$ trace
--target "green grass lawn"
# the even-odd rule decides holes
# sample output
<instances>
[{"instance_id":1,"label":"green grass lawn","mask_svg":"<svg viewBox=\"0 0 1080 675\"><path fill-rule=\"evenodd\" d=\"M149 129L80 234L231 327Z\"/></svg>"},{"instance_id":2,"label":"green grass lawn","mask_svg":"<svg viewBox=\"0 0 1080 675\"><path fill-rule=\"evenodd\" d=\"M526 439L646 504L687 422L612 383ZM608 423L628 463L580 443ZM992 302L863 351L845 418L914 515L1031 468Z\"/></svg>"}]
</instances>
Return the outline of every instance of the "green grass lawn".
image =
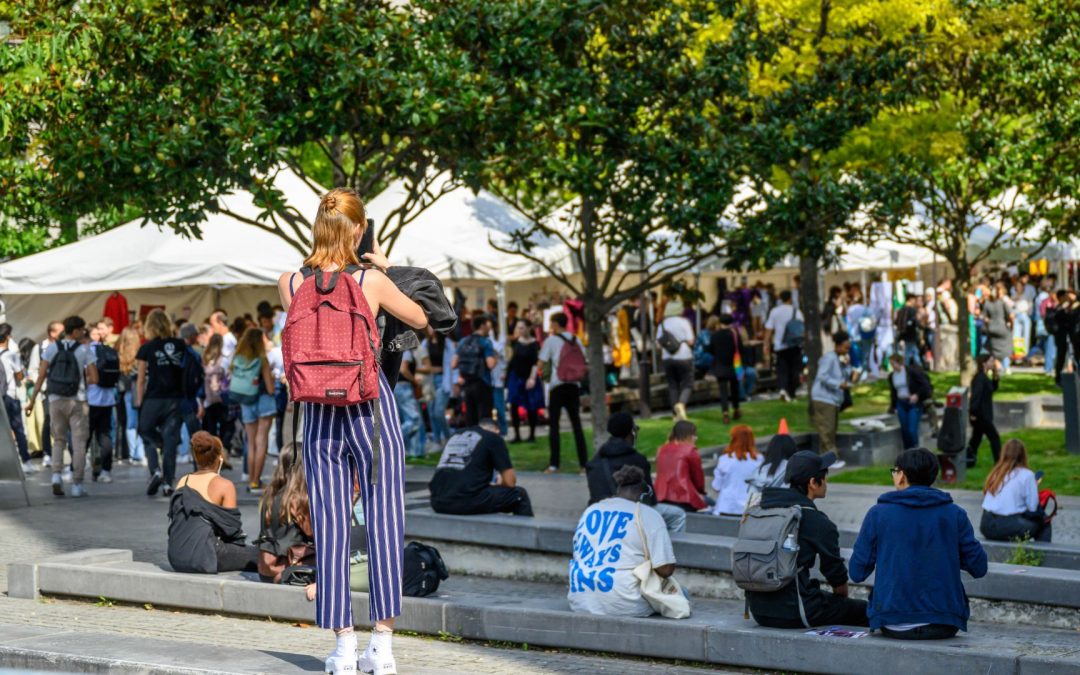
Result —
<instances>
[{"instance_id":1,"label":"green grass lawn","mask_svg":"<svg viewBox=\"0 0 1080 675\"><path fill-rule=\"evenodd\" d=\"M1047 472L1040 487L1053 489L1059 495L1080 496L1080 455L1069 455L1064 449L1064 433L1063 429L1027 428L1002 435L1002 442L1015 437L1024 443L1028 453L1030 466L1034 471L1042 470ZM878 466L849 470L830 477L831 482L891 486L890 467ZM966 479L955 487L959 489L980 490L993 463L988 443L984 441L980 451L976 467L967 471Z\"/></svg>"},{"instance_id":2,"label":"green grass lawn","mask_svg":"<svg viewBox=\"0 0 1080 675\"><path fill-rule=\"evenodd\" d=\"M775 434L781 418L786 418L791 432L810 431L806 399L788 403L777 400L752 402L742 405L743 417L739 422L750 426L758 437ZM853 391L853 407L842 414L841 421L869 415L885 413L889 403L888 382L881 380L870 384L857 386ZM699 447L704 448L728 443L731 425L723 425L720 408L692 409L689 417L698 425ZM999 390L998 399L1021 398L1035 394L1056 393L1052 380L1040 374L1017 373L1003 379ZM515 467L520 471L537 471L545 469L549 462L548 438L544 437L533 443L510 444L510 451ZM673 423L669 414L639 421L640 431L637 448L652 460L658 448L665 442ZM572 434L562 432L562 471L572 473L578 470ZM960 380L957 373L934 374L932 378L936 394L940 398ZM407 463L421 465L436 465L439 459L437 455L423 458L409 459ZM589 457L593 454L591 431L587 427L585 431ZM1063 431L1047 430L1052 434L1057 433L1057 445L1063 445ZM886 481L889 473L885 470Z\"/></svg>"}]
</instances>

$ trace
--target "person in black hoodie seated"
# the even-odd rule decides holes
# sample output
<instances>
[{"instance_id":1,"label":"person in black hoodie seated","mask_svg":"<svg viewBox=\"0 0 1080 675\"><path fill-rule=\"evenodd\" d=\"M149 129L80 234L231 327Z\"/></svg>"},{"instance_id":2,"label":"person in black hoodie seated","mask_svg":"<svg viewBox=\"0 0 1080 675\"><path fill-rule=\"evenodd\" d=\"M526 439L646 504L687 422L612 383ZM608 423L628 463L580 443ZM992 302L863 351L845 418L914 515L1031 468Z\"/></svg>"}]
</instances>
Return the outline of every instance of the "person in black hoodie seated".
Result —
<instances>
[{"instance_id":1,"label":"person in black hoodie seated","mask_svg":"<svg viewBox=\"0 0 1080 675\"><path fill-rule=\"evenodd\" d=\"M291 447L282 452L270 483L260 499L260 534L256 542L259 550L258 570L261 581L280 584L283 571L291 565L314 565L314 542L302 460Z\"/></svg>"},{"instance_id":2,"label":"person in black hoodie seated","mask_svg":"<svg viewBox=\"0 0 1080 675\"><path fill-rule=\"evenodd\" d=\"M219 475L224 459L224 450L220 439L200 430L191 438L191 449L198 470L183 477L178 481L170 502L168 536L168 560L173 569L178 572L213 573L231 571L255 571L258 549L245 543L246 538L238 509L235 484Z\"/></svg>"},{"instance_id":3,"label":"person in black hoodie seated","mask_svg":"<svg viewBox=\"0 0 1080 675\"><path fill-rule=\"evenodd\" d=\"M465 429L451 437L444 448L435 474L429 485L432 509L438 513L465 515L496 513L509 513L522 516L534 516L528 493L516 484L516 477L505 441L499 434L495 422L489 418L481 418L478 426Z\"/></svg>"},{"instance_id":4,"label":"person in black hoodie seated","mask_svg":"<svg viewBox=\"0 0 1080 675\"><path fill-rule=\"evenodd\" d=\"M798 536L797 575L794 582L775 592L745 592L751 614L759 625L777 628L795 628L825 625L868 626L867 602L848 598L848 572L840 552L838 528L826 515L816 509L815 500L826 497L828 468L837 460L832 451L819 456L811 451L799 451L789 458L785 475L790 488L764 488L760 504L761 509L800 507L802 513ZM823 592L817 579L811 580L810 574L816 558L820 561L820 572L833 590L832 594Z\"/></svg>"},{"instance_id":5,"label":"person in black hoodie seated","mask_svg":"<svg viewBox=\"0 0 1080 675\"><path fill-rule=\"evenodd\" d=\"M644 472L647 489L640 502L653 508L663 516L669 532L680 532L685 530L686 511L679 507L669 504L657 503L653 486L651 468L648 459L635 448L638 427L629 413L617 412L608 419L607 430L610 437L599 449L586 466L587 480L590 494L589 505L614 496L617 491L614 475L623 466L636 466Z\"/></svg>"}]
</instances>

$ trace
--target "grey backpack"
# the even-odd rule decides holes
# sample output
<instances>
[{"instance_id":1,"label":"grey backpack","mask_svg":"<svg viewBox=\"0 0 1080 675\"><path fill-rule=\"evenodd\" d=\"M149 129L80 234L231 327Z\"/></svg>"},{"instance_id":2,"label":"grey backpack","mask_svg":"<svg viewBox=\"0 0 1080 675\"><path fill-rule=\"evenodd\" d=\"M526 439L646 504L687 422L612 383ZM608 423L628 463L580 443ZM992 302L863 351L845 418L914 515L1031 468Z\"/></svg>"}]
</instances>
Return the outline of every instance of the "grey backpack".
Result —
<instances>
[{"instance_id":1,"label":"grey backpack","mask_svg":"<svg viewBox=\"0 0 1080 675\"><path fill-rule=\"evenodd\" d=\"M737 540L732 547L731 558L732 576L737 586L745 591L766 593L779 591L795 581L800 613L803 623L807 624L804 610L796 579L799 571L797 560L799 549L798 538L802 512L799 506L780 508L763 508L754 505L747 511L740 526Z\"/></svg>"}]
</instances>

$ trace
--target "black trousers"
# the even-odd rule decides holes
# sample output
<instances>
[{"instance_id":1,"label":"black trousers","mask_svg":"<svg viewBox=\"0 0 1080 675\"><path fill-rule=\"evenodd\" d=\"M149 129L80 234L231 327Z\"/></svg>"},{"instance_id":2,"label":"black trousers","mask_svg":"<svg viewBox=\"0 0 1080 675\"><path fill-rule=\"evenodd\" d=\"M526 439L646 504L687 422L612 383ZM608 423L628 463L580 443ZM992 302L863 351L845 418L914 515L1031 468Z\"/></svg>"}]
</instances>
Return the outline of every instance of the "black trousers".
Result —
<instances>
[{"instance_id":1,"label":"black trousers","mask_svg":"<svg viewBox=\"0 0 1080 675\"><path fill-rule=\"evenodd\" d=\"M1060 382L1060 377L1065 365L1068 355L1068 351L1070 342L1067 334L1062 334L1052 335L1050 339L1055 340L1056 351L1054 369L1055 382Z\"/></svg>"},{"instance_id":2,"label":"black trousers","mask_svg":"<svg viewBox=\"0 0 1080 675\"><path fill-rule=\"evenodd\" d=\"M808 611L807 619L811 626L835 625L869 627L869 622L867 615L867 601L848 598L829 593L823 593L821 602L817 604L813 611ZM759 617L755 615L754 619L759 625L776 628L803 628L804 626L799 616L781 619L769 617Z\"/></svg>"},{"instance_id":3,"label":"black trousers","mask_svg":"<svg viewBox=\"0 0 1080 675\"><path fill-rule=\"evenodd\" d=\"M977 417L971 423L971 437L969 441L967 452L967 462L969 467L974 465L976 461L978 450L985 435L989 442L995 465L1000 455L1002 445L999 434L993 422Z\"/></svg>"},{"instance_id":4,"label":"black trousers","mask_svg":"<svg viewBox=\"0 0 1080 675\"><path fill-rule=\"evenodd\" d=\"M892 631L886 627L882 627L881 632L884 637L903 640L926 640L947 639L955 636L959 629L955 626L943 624L930 624L905 631Z\"/></svg>"},{"instance_id":5,"label":"black trousers","mask_svg":"<svg viewBox=\"0 0 1080 675\"><path fill-rule=\"evenodd\" d=\"M92 442L96 442L98 451L98 459L93 464L95 468L94 473L95 477L102 471L112 471L113 445L111 436L113 411L116 406L89 406L88 424L89 428L89 437Z\"/></svg>"},{"instance_id":6,"label":"black trousers","mask_svg":"<svg viewBox=\"0 0 1080 675\"><path fill-rule=\"evenodd\" d=\"M692 360L664 359L663 364L664 372L668 390L668 399L669 405L673 410L676 403L688 404L692 393L694 369Z\"/></svg>"},{"instance_id":7,"label":"black trousers","mask_svg":"<svg viewBox=\"0 0 1080 675\"><path fill-rule=\"evenodd\" d=\"M143 441L146 453L149 472L153 474L159 471L159 463L158 448L161 448L164 480L170 486L174 484L177 452L177 448L180 442L180 428L182 417L179 399L148 399L143 402L139 415L139 434Z\"/></svg>"},{"instance_id":8,"label":"black trousers","mask_svg":"<svg viewBox=\"0 0 1080 675\"><path fill-rule=\"evenodd\" d=\"M727 412L730 405L735 411L739 411L740 397L740 384L737 378L733 376L729 378L718 378L719 392L719 399L722 412Z\"/></svg>"},{"instance_id":9,"label":"black trousers","mask_svg":"<svg viewBox=\"0 0 1080 675\"><path fill-rule=\"evenodd\" d=\"M478 424L480 419L491 417L494 405L493 398L493 386L481 380L476 380L465 383L463 389L466 417L466 425L470 427Z\"/></svg>"},{"instance_id":10,"label":"black trousers","mask_svg":"<svg viewBox=\"0 0 1080 675\"><path fill-rule=\"evenodd\" d=\"M511 419L515 434L515 438L520 439L520 425L521 421L520 412L518 406L511 405ZM530 431L529 438L530 441L535 439L535 432L538 421L538 411L527 409L527 417Z\"/></svg>"},{"instance_id":11,"label":"black trousers","mask_svg":"<svg viewBox=\"0 0 1080 675\"><path fill-rule=\"evenodd\" d=\"M794 347L775 352L776 360L776 371L779 389L787 392L790 397L794 398L798 389L802 366L802 353L800 348Z\"/></svg>"},{"instance_id":12,"label":"black trousers","mask_svg":"<svg viewBox=\"0 0 1080 675\"><path fill-rule=\"evenodd\" d=\"M28 441L25 433L24 418L19 400L2 394L5 409L9 422L11 430L15 436L17 449L22 462L26 462L30 461L30 456L28 450ZM46 409L48 405L46 401Z\"/></svg>"},{"instance_id":13,"label":"black trousers","mask_svg":"<svg viewBox=\"0 0 1080 675\"><path fill-rule=\"evenodd\" d=\"M222 440L223 444L227 451L230 444L226 442L226 434L231 430L231 426L228 422L228 410L226 405L222 403L218 403L205 407L202 423L202 430L206 431ZM228 440L231 441L231 433L228 433Z\"/></svg>"},{"instance_id":14,"label":"black trousers","mask_svg":"<svg viewBox=\"0 0 1080 675\"><path fill-rule=\"evenodd\" d=\"M561 412L565 410L571 423L580 467L584 468L588 461L586 446L580 415L580 387L576 384L560 384L550 389L548 406L550 459L549 465L557 468L560 466L561 450L560 422Z\"/></svg>"},{"instance_id":15,"label":"black trousers","mask_svg":"<svg viewBox=\"0 0 1080 675\"><path fill-rule=\"evenodd\" d=\"M984 510L980 523L980 531L987 539L995 541L1009 541L1029 537L1035 541L1049 543L1052 537L1052 524L1044 522L1042 518L1028 517L1023 514L1017 514L1006 516L1001 516Z\"/></svg>"},{"instance_id":16,"label":"black trousers","mask_svg":"<svg viewBox=\"0 0 1080 675\"><path fill-rule=\"evenodd\" d=\"M217 539L214 544L217 555L217 569L218 573L233 571L256 571L259 551L258 547L254 546L229 543Z\"/></svg>"},{"instance_id":17,"label":"black trousers","mask_svg":"<svg viewBox=\"0 0 1080 675\"><path fill-rule=\"evenodd\" d=\"M533 516L533 511L530 499L526 490L520 487L490 486L477 495L471 497L459 499L437 499L432 496L431 503L432 509L437 513L461 515L472 515L492 513L509 513L521 516Z\"/></svg>"},{"instance_id":18,"label":"black trousers","mask_svg":"<svg viewBox=\"0 0 1080 675\"><path fill-rule=\"evenodd\" d=\"M116 407L116 445L114 449L114 454L117 459L126 460L130 460L130 450L126 433L127 427L127 407L124 402L124 394L121 394L119 403Z\"/></svg>"}]
</instances>

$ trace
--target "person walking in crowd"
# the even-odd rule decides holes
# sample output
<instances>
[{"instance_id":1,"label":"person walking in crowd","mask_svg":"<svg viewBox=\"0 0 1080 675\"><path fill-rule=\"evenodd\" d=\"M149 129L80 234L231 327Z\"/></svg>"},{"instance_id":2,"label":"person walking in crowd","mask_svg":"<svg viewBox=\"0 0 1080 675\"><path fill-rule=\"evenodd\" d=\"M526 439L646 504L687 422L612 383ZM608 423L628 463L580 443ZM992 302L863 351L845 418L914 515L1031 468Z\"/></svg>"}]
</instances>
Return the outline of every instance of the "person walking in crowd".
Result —
<instances>
[{"instance_id":1,"label":"person walking in crowd","mask_svg":"<svg viewBox=\"0 0 1080 675\"><path fill-rule=\"evenodd\" d=\"M423 385L424 376L417 371L416 357L412 349L403 353L399 370L399 378L394 388L395 398L403 436L406 442L406 457L421 457L425 456L426 432L422 411L416 395L416 388Z\"/></svg>"},{"instance_id":2,"label":"person walking in crowd","mask_svg":"<svg viewBox=\"0 0 1080 675\"><path fill-rule=\"evenodd\" d=\"M850 337L845 331L839 331L833 337L834 350L823 355L820 359L811 392L811 422L818 434L821 452L833 452L837 451L836 438L840 413L850 402L850 387L852 383L852 373L850 367L845 361L851 347Z\"/></svg>"},{"instance_id":3,"label":"person walking in crowd","mask_svg":"<svg viewBox=\"0 0 1080 675\"><path fill-rule=\"evenodd\" d=\"M18 350L12 348L12 325L3 322L0 326L0 393L11 430L14 435L16 446L21 462L24 474L36 473L37 469L31 461L20 401L17 397L17 392L22 383L25 373L21 356Z\"/></svg>"},{"instance_id":4,"label":"person walking in crowd","mask_svg":"<svg viewBox=\"0 0 1080 675\"><path fill-rule=\"evenodd\" d=\"M124 431L131 465L146 466L147 462L144 445L139 432L139 411L135 406L135 394L138 373L137 362L137 354L141 345L139 330L133 326L127 326L122 330L116 347L118 354L120 370L118 389L122 390L122 400L125 417Z\"/></svg>"},{"instance_id":5,"label":"person walking in crowd","mask_svg":"<svg viewBox=\"0 0 1080 675\"><path fill-rule=\"evenodd\" d=\"M765 452L763 461L754 474L746 481L748 488L746 510L760 503L761 495L766 488L789 488L786 477L787 461L799 450L793 438L785 433L778 433L771 438Z\"/></svg>"},{"instance_id":6,"label":"person walking in crowd","mask_svg":"<svg viewBox=\"0 0 1080 675\"><path fill-rule=\"evenodd\" d=\"M394 618L401 613L404 503L404 443L396 415L393 391L382 370L372 362L371 375L378 378L379 398L348 406L304 402L303 453L317 559L316 624L336 632L337 646L325 662L329 673L354 673L358 665L349 574L349 536L354 473L358 479L368 538L369 614L374 627L370 643L359 659L359 671L387 674L397 672L391 646ZM366 229L367 219L361 199L352 190L334 189L323 196L312 229L313 250L304 262L307 269L330 272L345 271L345 278L336 280L362 299L368 326L374 325L374 318L382 309L415 330L423 330L428 323L422 307L402 293L383 272L390 264L375 241L373 252L364 255L373 267L360 270L356 249ZM284 272L278 281L282 306L288 311L297 291L306 303L317 279L304 279L300 272ZM293 328L305 329L301 313L290 313L282 338L288 363ZM333 336L315 334L317 341L331 340ZM379 425L375 425L375 406L379 406ZM347 280L351 276L358 288Z\"/></svg>"},{"instance_id":7,"label":"person walking in crowd","mask_svg":"<svg viewBox=\"0 0 1080 675\"><path fill-rule=\"evenodd\" d=\"M983 512L980 523L980 531L985 538L994 541L1009 541L1029 538L1039 542L1050 543L1052 536L1052 525L1046 519L1040 505L1038 484L1041 479L1029 468L1026 447L1019 439L1010 439L1002 449L1001 456L987 477L984 486Z\"/></svg>"},{"instance_id":8,"label":"person walking in crowd","mask_svg":"<svg viewBox=\"0 0 1080 675\"><path fill-rule=\"evenodd\" d=\"M775 367L781 400L790 401L795 399L802 370L802 347L805 327L802 312L793 307L791 290L780 291L778 305L771 310L765 325L764 349L766 362L768 362L770 349L775 356Z\"/></svg>"},{"instance_id":9,"label":"person walking in crowd","mask_svg":"<svg viewBox=\"0 0 1080 675\"><path fill-rule=\"evenodd\" d=\"M170 496L173 490L177 452L180 438L183 361L187 345L174 336L172 325L164 311L157 309L147 315L145 329L149 340L139 348L136 356L137 374L134 403L139 412L139 431L147 456L151 477L147 487L147 496L155 496L161 488L166 496ZM161 451L161 460L157 454L159 447Z\"/></svg>"},{"instance_id":10,"label":"person walking in crowd","mask_svg":"<svg viewBox=\"0 0 1080 675\"><path fill-rule=\"evenodd\" d=\"M1044 320L1049 337L1055 346L1055 353L1053 370L1055 383L1060 384L1061 376L1070 353L1072 336L1076 331L1077 320L1078 316L1076 311L1077 297L1075 292L1066 290L1059 290L1056 294L1056 305L1048 308Z\"/></svg>"},{"instance_id":11,"label":"person walking in crowd","mask_svg":"<svg viewBox=\"0 0 1080 675\"><path fill-rule=\"evenodd\" d=\"M965 511L954 503L949 494L932 487L939 474L938 458L926 448L907 449L899 455L892 470L892 479L895 491L883 494L865 516L850 561L850 579L859 584L876 571L872 600L867 610L870 628L881 631L885 637L908 640L927 640L953 637L960 629L966 631L970 610L960 573L966 570L974 579L985 576L988 569L987 555L978 541ZM933 579L932 593L927 587L927 579Z\"/></svg>"},{"instance_id":12,"label":"person walking in crowd","mask_svg":"<svg viewBox=\"0 0 1080 675\"><path fill-rule=\"evenodd\" d=\"M476 426L481 418L491 416L494 403L492 380L492 371L498 363L491 337L492 319L487 315L480 315L472 320L473 333L460 341L451 366L458 371L464 399L467 426Z\"/></svg>"},{"instance_id":13,"label":"person walking in crowd","mask_svg":"<svg viewBox=\"0 0 1080 675\"><path fill-rule=\"evenodd\" d=\"M204 414L199 396L204 380L204 373L201 361L201 351L198 345L199 335L199 327L187 321L179 329L178 336L185 344L185 350L182 369L182 380L191 379L191 382L182 382L183 395L181 399L181 449L190 448L190 438L202 428L200 419ZM182 463L193 462L192 456L185 449L177 459Z\"/></svg>"},{"instance_id":14,"label":"person walking in crowd","mask_svg":"<svg viewBox=\"0 0 1080 675\"><path fill-rule=\"evenodd\" d=\"M997 464L1001 451L1001 439L994 423L993 394L997 391L1000 377L1000 363L988 354L980 354L976 360L977 371L971 383L971 394L969 402L969 413L972 432L968 444L966 456L967 467L972 468L976 465L978 452L984 436L989 441L994 463Z\"/></svg>"},{"instance_id":15,"label":"person walking in crowd","mask_svg":"<svg viewBox=\"0 0 1080 675\"><path fill-rule=\"evenodd\" d=\"M817 508L815 502L826 497L828 468L836 461L836 454L817 455L809 451L799 451L789 458L785 476L790 488L773 487L764 489L759 507L766 509L799 506L802 513L798 536L797 573L794 582L775 592L746 592L747 601L751 615L759 625L776 628L797 628L826 625L868 626L867 601L848 598L848 574L839 548L839 533L835 524ZM819 581L809 576L815 560L819 561L819 570L832 590L831 594L821 590Z\"/></svg>"},{"instance_id":16,"label":"person walking in crowd","mask_svg":"<svg viewBox=\"0 0 1080 675\"><path fill-rule=\"evenodd\" d=\"M987 346L990 353L1003 364L1004 373L1008 374L1013 353L1012 332L1010 326L1010 313L1006 305L1007 292L1004 285L1000 282L992 286L990 298L983 303L981 311L987 337Z\"/></svg>"},{"instance_id":17,"label":"person walking in crowd","mask_svg":"<svg viewBox=\"0 0 1080 675\"><path fill-rule=\"evenodd\" d=\"M230 445L233 427L228 422L228 407L227 403L229 383L228 361L223 353L224 342L222 336L215 333L210 338L202 356L202 363L204 376L202 429L214 436L220 438L227 449Z\"/></svg>"},{"instance_id":18,"label":"person walking in crowd","mask_svg":"<svg viewBox=\"0 0 1080 675\"><path fill-rule=\"evenodd\" d=\"M452 376L452 370L449 366L453 353L452 340L428 326L419 350L421 364L418 371L426 376L426 380L431 386L431 400L428 405L428 409L431 427L431 441L434 448L440 450L452 435L446 417L446 411L449 406L452 390L457 378ZM446 358L449 351L450 359Z\"/></svg>"},{"instance_id":19,"label":"person walking in crowd","mask_svg":"<svg viewBox=\"0 0 1080 675\"><path fill-rule=\"evenodd\" d=\"M566 412L571 424L579 465L584 473L588 461L585 439L580 416L581 381L587 374L587 361L580 341L572 334L567 331L568 319L564 312L556 312L550 316L550 335L540 349L538 366L548 380L548 406L550 459L545 473L557 473L561 463L561 443L560 422L562 411ZM527 388L538 386L535 369L526 384Z\"/></svg>"},{"instance_id":20,"label":"person walking in crowd","mask_svg":"<svg viewBox=\"0 0 1080 675\"><path fill-rule=\"evenodd\" d=\"M752 429L746 425L737 425L731 429L730 441L723 453L719 456L713 479L712 486L717 493L715 505L712 512L716 515L743 515L748 501L748 482L757 472L763 461L757 451Z\"/></svg>"},{"instance_id":21,"label":"person walking in crowd","mask_svg":"<svg viewBox=\"0 0 1080 675\"><path fill-rule=\"evenodd\" d=\"M266 354L264 336L259 328L247 328L238 344L230 366L230 399L240 405L241 417L247 441L247 456L245 460L248 477L248 492L259 493L265 487L261 479L268 448L270 429L277 411L274 395L275 388L271 368Z\"/></svg>"},{"instance_id":22,"label":"person walking in crowd","mask_svg":"<svg viewBox=\"0 0 1080 675\"><path fill-rule=\"evenodd\" d=\"M512 443L524 442L520 433L521 417L521 409L525 411L529 428L528 443L535 443L535 433L538 422L538 414L544 403L543 387L539 383L534 375L539 361L540 344L533 336L530 323L526 320L519 320L514 327L513 339L510 345L511 354L507 369L507 387L511 418L514 434Z\"/></svg>"},{"instance_id":23,"label":"person walking in crowd","mask_svg":"<svg viewBox=\"0 0 1080 675\"><path fill-rule=\"evenodd\" d=\"M98 375L94 356L87 345L82 344L86 323L81 317L73 316L63 320L63 335L44 350L37 380L26 413L32 412L38 393L48 380L48 402L52 441L52 491L55 496L65 496L61 470L64 465L64 454L70 432L73 481L71 497L85 497L87 492L83 486L89 431L87 396L87 385L97 383Z\"/></svg>"},{"instance_id":24,"label":"person walking in crowd","mask_svg":"<svg viewBox=\"0 0 1080 675\"><path fill-rule=\"evenodd\" d=\"M740 404L740 372L742 368L741 346L742 342L737 329L733 324L732 315L724 314L719 317L716 330L710 334L709 346L712 357L711 372L718 382L723 424L730 424L729 404L736 420L741 419Z\"/></svg>"},{"instance_id":25,"label":"person walking in crowd","mask_svg":"<svg viewBox=\"0 0 1080 675\"><path fill-rule=\"evenodd\" d=\"M933 389L931 381L922 367L915 363L905 363L904 358L897 353L889 357L893 372L889 375L890 395L890 406L895 412L899 421L903 445L905 449L918 447L923 409L926 403L933 399Z\"/></svg>"},{"instance_id":26,"label":"person walking in crowd","mask_svg":"<svg viewBox=\"0 0 1080 675\"><path fill-rule=\"evenodd\" d=\"M232 357L235 353L238 341L237 338L230 329L228 315L222 310L217 310L209 316L209 324L213 333L222 337L223 342L222 349L222 354L227 361L231 361Z\"/></svg>"},{"instance_id":27,"label":"person walking in crowd","mask_svg":"<svg viewBox=\"0 0 1080 675\"><path fill-rule=\"evenodd\" d=\"M260 523L260 534L255 543L259 549L258 560L258 570L261 582L280 583L285 569L292 565L314 565L316 561L308 495L305 480L303 462L296 451L294 444L282 452L271 479L259 501Z\"/></svg>"},{"instance_id":28,"label":"person walking in crowd","mask_svg":"<svg viewBox=\"0 0 1080 675\"><path fill-rule=\"evenodd\" d=\"M919 300L918 296L912 294L907 296L904 303L897 311L895 317L895 328L897 337L902 344L903 364L915 364L922 365L920 338L922 327L920 320Z\"/></svg>"},{"instance_id":29,"label":"person walking in crowd","mask_svg":"<svg viewBox=\"0 0 1080 675\"><path fill-rule=\"evenodd\" d=\"M98 382L87 386L89 441L96 443L99 453L98 461L94 462L94 480L103 483L112 483L111 475L113 460L113 417L117 402L117 386L121 373L119 356L115 350L103 343L111 330L104 322L100 322L91 328L89 346L92 351L98 375Z\"/></svg>"},{"instance_id":30,"label":"person walking in crowd","mask_svg":"<svg viewBox=\"0 0 1080 675\"><path fill-rule=\"evenodd\" d=\"M533 512L528 494L524 488L519 487L506 443L493 420L485 418L478 426L460 431L449 440L443 450L435 473L429 485L432 509L438 513L465 515L496 513L509 513L522 516L532 516Z\"/></svg>"},{"instance_id":31,"label":"person walking in crowd","mask_svg":"<svg viewBox=\"0 0 1080 675\"><path fill-rule=\"evenodd\" d=\"M639 466L627 465L618 469L611 478L615 488L615 494L589 506L578 521L573 540L573 557L570 564L568 599L572 612L621 617L646 617L656 613L642 594L634 569L648 559L654 571L662 578L669 578L675 571L677 563L664 517L643 502L650 489L646 473ZM607 556L596 555L600 551L609 551Z\"/></svg>"},{"instance_id":32,"label":"person walking in crowd","mask_svg":"<svg viewBox=\"0 0 1080 675\"><path fill-rule=\"evenodd\" d=\"M168 537L168 560L173 569L178 572L202 573L211 574L230 571L256 571L259 548L247 545L237 501L235 484L219 475L225 459L223 447L220 440L203 431L199 431L192 437L191 452L195 459L196 471L180 478L170 502Z\"/></svg>"},{"instance_id":33,"label":"person walking in crowd","mask_svg":"<svg viewBox=\"0 0 1080 675\"><path fill-rule=\"evenodd\" d=\"M649 461L635 446L639 429L631 415L625 412L617 412L609 418L607 428L610 437L598 450L586 466L586 476L590 495L589 504L593 504L613 496L618 490L612 476L622 467L626 465L638 467L643 472L648 488L648 493L642 500L662 515L670 531L677 532L685 530L686 512L678 507L658 503L652 481L651 467Z\"/></svg>"},{"instance_id":34,"label":"person walking in crowd","mask_svg":"<svg viewBox=\"0 0 1080 675\"><path fill-rule=\"evenodd\" d=\"M846 331L845 308L845 295L843 289L838 286L834 286L829 289L828 298L824 304L821 317L823 333L822 351L826 353L833 350L832 338L837 332Z\"/></svg>"},{"instance_id":35,"label":"person walking in crowd","mask_svg":"<svg viewBox=\"0 0 1080 675\"><path fill-rule=\"evenodd\" d=\"M701 511L708 507L710 499L706 495L704 475L701 456L696 446L697 438L697 427L690 421L678 421L674 425L666 443L659 448L656 458L656 469L655 490L658 503L674 506L689 512Z\"/></svg>"},{"instance_id":36,"label":"person walking in crowd","mask_svg":"<svg viewBox=\"0 0 1080 675\"><path fill-rule=\"evenodd\" d=\"M43 416L41 438L43 466L47 468L52 466L52 449L51 418L48 394L48 384L47 379L43 384L37 381L37 375L41 369L43 356L50 346L54 344L59 339L63 332L63 321L53 321L48 324L45 339L35 347L28 362L27 370L35 379L32 385L31 397L26 408L28 417L33 415L35 397L34 392L40 392L43 397ZM70 469L64 469L68 480L70 480ZM44 390L39 389L44 386Z\"/></svg>"},{"instance_id":37,"label":"person walking in crowd","mask_svg":"<svg viewBox=\"0 0 1080 675\"><path fill-rule=\"evenodd\" d=\"M694 335L693 327L683 315L684 311L683 303L677 300L668 300L664 310L664 318L657 328L656 339L660 349L668 395L668 401L676 420L687 420L687 409L693 389L694 377L693 357Z\"/></svg>"},{"instance_id":38,"label":"person walking in crowd","mask_svg":"<svg viewBox=\"0 0 1080 675\"><path fill-rule=\"evenodd\" d=\"M509 433L506 414L507 341L506 334L500 331L494 331L494 321L493 323L492 342L496 357L496 364L491 372L493 392L493 400L495 419L500 434L504 437Z\"/></svg>"}]
</instances>

